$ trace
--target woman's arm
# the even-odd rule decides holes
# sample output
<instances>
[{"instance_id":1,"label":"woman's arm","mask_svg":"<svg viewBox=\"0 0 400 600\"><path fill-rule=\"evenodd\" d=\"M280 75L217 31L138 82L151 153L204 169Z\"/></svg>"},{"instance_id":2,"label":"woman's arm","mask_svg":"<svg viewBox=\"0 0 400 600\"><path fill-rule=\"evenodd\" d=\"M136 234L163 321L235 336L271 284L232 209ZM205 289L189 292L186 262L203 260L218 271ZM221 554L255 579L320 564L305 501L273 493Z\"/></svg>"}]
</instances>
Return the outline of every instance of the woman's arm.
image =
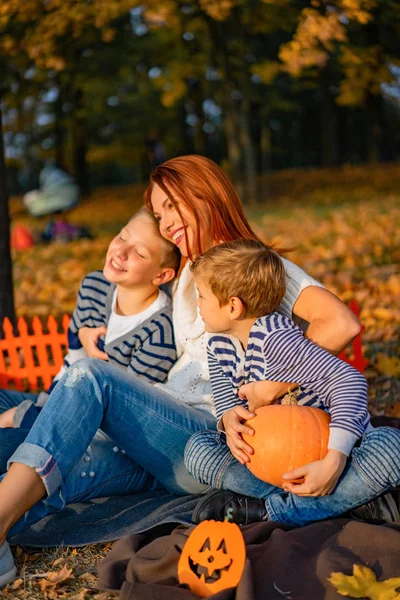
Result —
<instances>
[{"instance_id":1,"label":"woman's arm","mask_svg":"<svg viewBox=\"0 0 400 600\"><path fill-rule=\"evenodd\" d=\"M309 323L305 335L317 345L334 354L338 354L361 332L361 326L356 316L339 298L324 288L311 285L301 291L293 306L293 315ZM269 404L282 396L288 391L288 387L295 388L298 384L290 383L281 383L269 381L255 384L261 389L254 389L256 385L242 386L241 392L247 399L250 410L254 411L259 406Z\"/></svg>"},{"instance_id":2,"label":"woman's arm","mask_svg":"<svg viewBox=\"0 0 400 600\"><path fill-rule=\"evenodd\" d=\"M329 291L323 288L314 286L310 286L301 291L299 296L293 306L293 314L302 319L310 323L304 334L316 344L335 355L340 353L361 331L361 326L356 316L342 301Z\"/></svg>"}]
</instances>

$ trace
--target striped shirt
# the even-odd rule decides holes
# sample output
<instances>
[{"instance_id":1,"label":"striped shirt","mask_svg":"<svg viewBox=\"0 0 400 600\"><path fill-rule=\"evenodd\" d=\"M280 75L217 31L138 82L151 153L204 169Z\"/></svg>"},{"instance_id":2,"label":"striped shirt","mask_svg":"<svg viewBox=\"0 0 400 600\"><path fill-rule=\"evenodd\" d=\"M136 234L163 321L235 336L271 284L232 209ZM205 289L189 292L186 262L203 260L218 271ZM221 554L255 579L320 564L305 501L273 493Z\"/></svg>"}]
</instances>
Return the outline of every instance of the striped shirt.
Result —
<instances>
[{"instance_id":1,"label":"striped shirt","mask_svg":"<svg viewBox=\"0 0 400 600\"><path fill-rule=\"evenodd\" d=\"M164 381L177 358L172 323L172 307L170 303L154 313L132 330L106 343L103 335L98 342L99 349L107 353L110 362L151 383ZM104 276L102 271L96 271L88 274L83 280L78 293L77 302L68 330L68 353L65 358L64 366L55 378L48 392L49 394L64 372L72 363L86 355L78 336L79 329L83 327L94 327L107 326L111 315L115 284L109 282Z\"/></svg>"},{"instance_id":2,"label":"striped shirt","mask_svg":"<svg viewBox=\"0 0 400 600\"><path fill-rule=\"evenodd\" d=\"M278 313L273 313L256 320L251 329L246 350L244 351L238 339L229 335L214 334L210 336L208 347L208 362L216 412L218 421L226 411L238 405L246 406L246 402L238 397L238 390L243 384L261 380L298 383L302 390L297 398L299 404L321 408L329 412L331 417L329 448L339 450L348 456L356 442L366 431L372 428L367 407L367 384L365 378L351 366L314 344L304 336L300 328L287 317Z\"/></svg>"}]
</instances>

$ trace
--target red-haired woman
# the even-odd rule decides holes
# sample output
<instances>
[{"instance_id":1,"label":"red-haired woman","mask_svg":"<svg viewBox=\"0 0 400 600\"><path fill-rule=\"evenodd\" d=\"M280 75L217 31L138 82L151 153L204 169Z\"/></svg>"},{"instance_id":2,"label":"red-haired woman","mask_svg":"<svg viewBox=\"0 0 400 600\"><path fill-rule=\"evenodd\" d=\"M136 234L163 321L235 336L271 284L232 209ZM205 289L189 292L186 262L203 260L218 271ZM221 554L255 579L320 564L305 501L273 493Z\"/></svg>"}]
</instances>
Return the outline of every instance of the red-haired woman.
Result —
<instances>
[{"instance_id":1,"label":"red-haired woman","mask_svg":"<svg viewBox=\"0 0 400 600\"><path fill-rule=\"evenodd\" d=\"M200 493L206 489L188 474L183 463L185 444L194 432L216 426L206 357L207 335L196 307L196 290L188 262L215 244L239 238L256 238L243 212L240 201L230 181L216 164L202 156L186 156L167 161L154 169L145 202L159 221L161 235L175 243L182 254L181 270L173 289L173 318L178 358L164 383L153 385L134 377L103 361L91 358L77 361L58 384L24 442L13 455L10 469L0 484L0 545L12 526L15 532L46 515L61 509L72 498L83 500L94 497L124 494L162 486L174 494ZM309 324L305 334L316 343L334 353L341 351L360 330L359 322L341 301L289 261L284 260L287 274L287 292L279 310L291 317ZM115 443L115 451L104 455L99 442L93 438L100 427ZM0 549L0 583L11 561L6 541ZM75 468L90 444L91 452L86 478ZM270 383L270 397L279 397L287 391L287 384ZM121 473L121 449L126 461Z\"/></svg>"}]
</instances>

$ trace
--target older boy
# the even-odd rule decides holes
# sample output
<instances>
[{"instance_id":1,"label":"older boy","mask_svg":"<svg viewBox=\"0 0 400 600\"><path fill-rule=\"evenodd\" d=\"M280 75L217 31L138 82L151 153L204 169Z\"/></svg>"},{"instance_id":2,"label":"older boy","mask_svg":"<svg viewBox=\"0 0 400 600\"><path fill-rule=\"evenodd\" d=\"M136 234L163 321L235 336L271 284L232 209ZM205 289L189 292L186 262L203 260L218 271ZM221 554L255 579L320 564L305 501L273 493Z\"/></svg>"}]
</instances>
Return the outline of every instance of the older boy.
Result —
<instances>
[{"instance_id":1,"label":"older boy","mask_svg":"<svg viewBox=\"0 0 400 600\"><path fill-rule=\"evenodd\" d=\"M192 266L199 294L198 305L207 330L211 333L208 346L209 369L220 432L205 431L195 434L188 443L185 454L185 462L190 473L201 482L212 486L246 494L242 496L229 492L213 491L200 501L193 515L193 521L223 518L227 508L232 508L234 521L242 524L265 518L297 526L344 513L400 485L400 432L390 428L372 429L367 408L367 385L365 379L350 366L312 343L290 319L276 312L285 292L285 272L279 256L270 248L255 240L240 240L215 247L196 259ZM258 480L244 466L253 450L241 437L244 431L251 435L253 431L243 422L255 416L246 407L246 399L241 386L245 385L246 395L262 388L262 380L296 383L301 387L297 399L299 404L323 408L331 414L329 445L326 457L286 474L284 491ZM397 492L396 501L390 493L375 502L374 508L381 511L376 520L391 521L399 519Z\"/></svg>"},{"instance_id":2,"label":"older boy","mask_svg":"<svg viewBox=\"0 0 400 600\"><path fill-rule=\"evenodd\" d=\"M92 354L108 361L151 383L164 381L176 358L176 353L171 316L172 307L170 298L159 286L173 279L179 267L180 254L176 246L160 236L157 220L143 207L129 221L109 245L103 270L90 273L83 279L78 293L76 306L68 329L68 350L63 366L47 392L38 395L0 390L0 406L17 405L0 415L0 427L21 427L21 432L0 431L1 450L0 455L0 467L3 472L8 459L18 445L22 442L52 390L67 368L77 360L88 355L81 342L82 332L86 332L86 339L98 349Z\"/></svg>"}]
</instances>

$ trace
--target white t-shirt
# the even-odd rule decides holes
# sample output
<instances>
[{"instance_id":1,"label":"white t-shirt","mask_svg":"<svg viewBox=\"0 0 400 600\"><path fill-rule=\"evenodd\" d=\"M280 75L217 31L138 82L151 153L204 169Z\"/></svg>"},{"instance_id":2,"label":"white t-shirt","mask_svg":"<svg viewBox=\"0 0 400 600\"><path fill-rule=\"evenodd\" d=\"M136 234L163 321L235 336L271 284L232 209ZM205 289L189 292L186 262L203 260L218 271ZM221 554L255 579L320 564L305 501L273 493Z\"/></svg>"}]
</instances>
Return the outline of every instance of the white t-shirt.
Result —
<instances>
[{"instance_id":1,"label":"white t-shirt","mask_svg":"<svg viewBox=\"0 0 400 600\"><path fill-rule=\"evenodd\" d=\"M147 308L143 311L135 315L123 316L116 313L115 311L117 296L117 287L113 294L112 309L107 327L107 331L105 341L107 344L120 337L132 331L151 316L160 310L164 307L169 305L170 300L166 293L160 289L157 299Z\"/></svg>"},{"instance_id":2,"label":"white t-shirt","mask_svg":"<svg viewBox=\"0 0 400 600\"><path fill-rule=\"evenodd\" d=\"M176 399L193 407L208 411L215 415L207 358L207 347L209 335L206 331L196 304L197 294L193 275L187 263L181 273L180 277L175 283L173 291L173 323L178 359L170 371L166 382L154 384L163 389ZM286 270L286 294L278 310L292 319L292 308L302 290L310 286L324 287L319 283L310 277L300 268L286 259L282 259Z\"/></svg>"}]
</instances>

